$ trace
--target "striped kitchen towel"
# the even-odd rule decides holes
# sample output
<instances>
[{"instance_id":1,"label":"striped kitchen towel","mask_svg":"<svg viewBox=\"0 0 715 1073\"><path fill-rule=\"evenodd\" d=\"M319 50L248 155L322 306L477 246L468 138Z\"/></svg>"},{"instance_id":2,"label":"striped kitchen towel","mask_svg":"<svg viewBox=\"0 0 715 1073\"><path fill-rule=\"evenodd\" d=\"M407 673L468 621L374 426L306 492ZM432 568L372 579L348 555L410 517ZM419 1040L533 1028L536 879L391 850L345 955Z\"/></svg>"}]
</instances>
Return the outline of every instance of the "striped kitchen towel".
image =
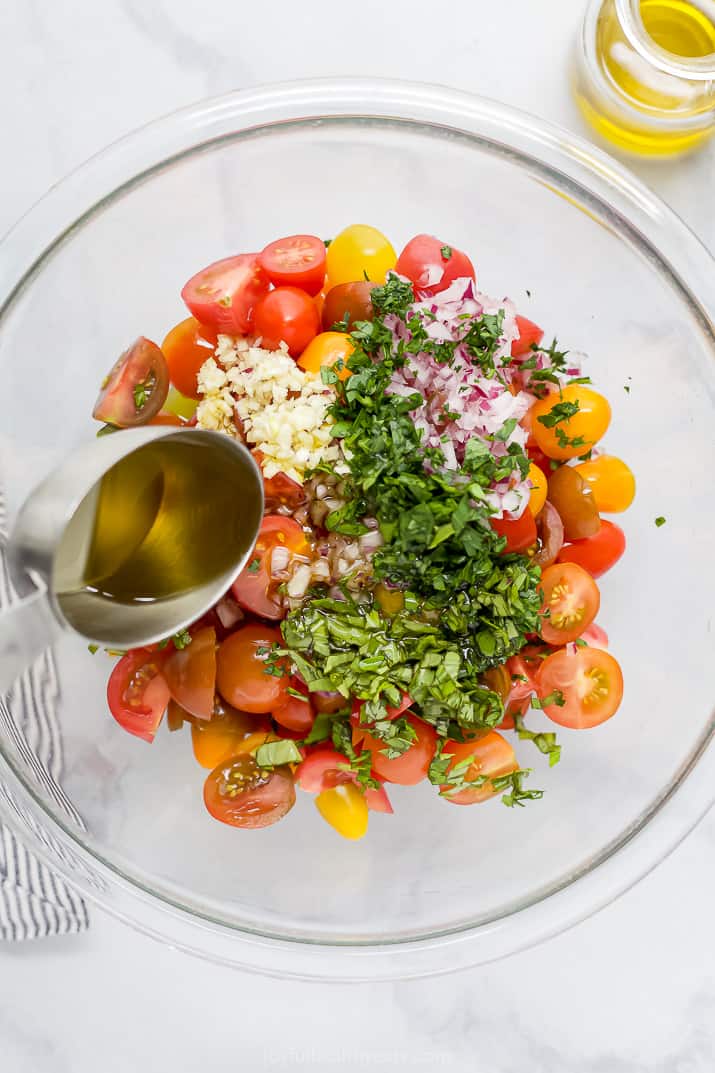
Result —
<instances>
[{"instance_id":1,"label":"striped kitchen towel","mask_svg":"<svg viewBox=\"0 0 715 1073\"><path fill-rule=\"evenodd\" d=\"M14 941L80 932L88 927L87 910L81 897L17 838L6 825L0 823L0 940ZM11 735L19 751L31 760L40 781L57 802L76 822L78 818L59 786L62 764L62 750L56 707L58 689L53 653L48 650L21 678L7 698L0 698L0 734ZM0 612L12 602L13 596L3 550L7 532L4 499L0 490ZM9 792L0 785L1 797L10 800Z\"/></svg>"}]
</instances>

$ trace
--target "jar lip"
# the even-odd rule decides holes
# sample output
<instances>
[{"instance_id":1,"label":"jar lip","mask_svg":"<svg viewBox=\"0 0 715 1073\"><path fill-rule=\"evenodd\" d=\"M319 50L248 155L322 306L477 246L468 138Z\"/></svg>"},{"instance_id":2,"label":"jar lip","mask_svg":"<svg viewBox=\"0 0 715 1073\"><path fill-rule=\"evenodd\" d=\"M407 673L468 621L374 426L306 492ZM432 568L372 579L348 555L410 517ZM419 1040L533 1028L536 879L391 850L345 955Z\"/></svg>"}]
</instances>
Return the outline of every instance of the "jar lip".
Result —
<instances>
[{"instance_id":1,"label":"jar lip","mask_svg":"<svg viewBox=\"0 0 715 1073\"><path fill-rule=\"evenodd\" d=\"M645 29L641 13L641 0L615 0L616 13L624 33L633 48L648 62L660 70L673 76L694 81L715 81L715 51L700 57L682 57L669 52L657 44Z\"/></svg>"}]
</instances>

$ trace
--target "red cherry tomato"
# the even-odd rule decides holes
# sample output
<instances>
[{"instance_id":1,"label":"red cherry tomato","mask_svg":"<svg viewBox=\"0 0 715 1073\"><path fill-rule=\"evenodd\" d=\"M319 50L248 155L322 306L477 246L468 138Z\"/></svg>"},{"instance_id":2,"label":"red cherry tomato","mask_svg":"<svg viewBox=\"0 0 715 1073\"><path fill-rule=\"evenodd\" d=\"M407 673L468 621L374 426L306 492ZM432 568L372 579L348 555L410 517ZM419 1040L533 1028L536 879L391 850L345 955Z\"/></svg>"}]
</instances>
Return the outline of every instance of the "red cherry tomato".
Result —
<instances>
[{"instance_id":1,"label":"red cherry tomato","mask_svg":"<svg viewBox=\"0 0 715 1073\"><path fill-rule=\"evenodd\" d=\"M369 787L365 789L364 795L368 810L385 813L392 814L394 811L384 786L382 784L377 788Z\"/></svg>"},{"instance_id":2,"label":"red cherry tomato","mask_svg":"<svg viewBox=\"0 0 715 1073\"><path fill-rule=\"evenodd\" d=\"M296 692L301 693L303 700L290 693L287 693L282 704L273 710L272 715L275 721L282 727L298 733L303 737L307 735L313 726L315 715L307 687L294 676L290 683L290 687Z\"/></svg>"},{"instance_id":3,"label":"red cherry tomato","mask_svg":"<svg viewBox=\"0 0 715 1073\"><path fill-rule=\"evenodd\" d=\"M592 577L582 568L574 563L556 563L544 570L539 587L543 597L540 635L549 644L562 645L576 640L597 615L600 604L600 593Z\"/></svg>"},{"instance_id":4,"label":"red cherry tomato","mask_svg":"<svg viewBox=\"0 0 715 1073\"><path fill-rule=\"evenodd\" d=\"M497 534L506 538L506 544L502 554L523 552L534 545L537 540L537 530L535 520L528 506L518 519L502 518L490 518L490 525Z\"/></svg>"},{"instance_id":5,"label":"red cherry tomato","mask_svg":"<svg viewBox=\"0 0 715 1073\"><path fill-rule=\"evenodd\" d=\"M271 648L275 644L282 645L283 640L279 630L257 623L244 626L224 640L219 647L217 659L217 688L222 697L230 704L242 711L260 714L269 713L281 706L286 696L288 677L284 674L272 674L266 664Z\"/></svg>"},{"instance_id":6,"label":"red cherry tomato","mask_svg":"<svg viewBox=\"0 0 715 1073\"><path fill-rule=\"evenodd\" d=\"M355 773L351 771L348 758L328 744L321 744L311 748L305 758L297 767L295 773L296 782L303 790L313 793L318 793L346 782L356 781Z\"/></svg>"},{"instance_id":7,"label":"red cherry tomato","mask_svg":"<svg viewBox=\"0 0 715 1073\"><path fill-rule=\"evenodd\" d=\"M166 359L158 346L144 337L139 337L119 358L105 379L91 415L97 420L119 427L132 427L145 424L158 414L166 400L169 387L169 374Z\"/></svg>"},{"instance_id":8,"label":"red cherry tomato","mask_svg":"<svg viewBox=\"0 0 715 1073\"><path fill-rule=\"evenodd\" d=\"M509 702L529 697L536 691L536 676L543 660L551 651L550 646L542 644L528 644L521 651L507 660L506 669L511 681L511 686L508 698Z\"/></svg>"},{"instance_id":9,"label":"red cherry tomato","mask_svg":"<svg viewBox=\"0 0 715 1073\"><path fill-rule=\"evenodd\" d=\"M258 254L250 253L226 258L211 264L192 277L183 288L181 294L183 300L197 321L219 333L238 335L248 332L251 327L253 311L257 303L269 290L270 282L267 274L259 262Z\"/></svg>"},{"instance_id":10,"label":"red cherry tomato","mask_svg":"<svg viewBox=\"0 0 715 1073\"><path fill-rule=\"evenodd\" d=\"M443 748L443 754L452 756L448 768L448 772L459 766L460 772L466 781L475 780L481 777L492 779L508 774L518 769L518 764L513 747L503 736L494 730L490 730L467 742L446 741ZM466 805L484 801L493 797L497 792L489 780L482 785L455 791L447 784L440 787L445 800L455 804Z\"/></svg>"},{"instance_id":11,"label":"red cherry tomato","mask_svg":"<svg viewBox=\"0 0 715 1073\"><path fill-rule=\"evenodd\" d=\"M295 791L293 778L288 768L280 767L270 770L260 768L251 755L242 755L217 765L207 778L204 787L204 801L207 809L214 818L229 825L246 829L257 829L271 825L281 819L295 804Z\"/></svg>"},{"instance_id":12,"label":"red cherry tomato","mask_svg":"<svg viewBox=\"0 0 715 1073\"><path fill-rule=\"evenodd\" d=\"M320 330L320 316L314 303L306 292L295 287L283 286L270 292L258 302L255 309L253 329L256 335L261 337L261 345L270 350L278 349L280 343L285 342L292 357L298 357Z\"/></svg>"},{"instance_id":13,"label":"red cherry tomato","mask_svg":"<svg viewBox=\"0 0 715 1073\"><path fill-rule=\"evenodd\" d=\"M531 351L532 345L538 346L543 338L544 333L542 329L529 319L517 314L516 319L517 326L519 330L519 336L516 340L512 341L511 348L511 357L518 357L526 355Z\"/></svg>"},{"instance_id":14,"label":"red cherry tomato","mask_svg":"<svg viewBox=\"0 0 715 1073\"><path fill-rule=\"evenodd\" d=\"M581 633L581 640L585 641L590 646L607 650L609 647L609 638L607 632L594 621Z\"/></svg>"},{"instance_id":15,"label":"red cherry tomato","mask_svg":"<svg viewBox=\"0 0 715 1073\"><path fill-rule=\"evenodd\" d=\"M322 239L310 235L293 235L269 243L259 256L259 261L273 284L277 287L287 285L299 288L313 296L317 295L322 289L325 277L326 249Z\"/></svg>"},{"instance_id":16,"label":"red cherry tomato","mask_svg":"<svg viewBox=\"0 0 715 1073\"><path fill-rule=\"evenodd\" d=\"M126 731L151 743L169 702L169 689L161 669L162 660L160 654L144 648L129 650L115 666L108 681L107 696L110 711L115 719Z\"/></svg>"},{"instance_id":17,"label":"red cherry tomato","mask_svg":"<svg viewBox=\"0 0 715 1073\"><path fill-rule=\"evenodd\" d=\"M413 702L411 697L407 693L403 693L402 698L399 705L395 706L386 705L386 718L393 721L411 707ZM365 701L355 698L352 703L351 718L351 722L354 726L369 725L368 723L361 723L360 714Z\"/></svg>"},{"instance_id":18,"label":"red cherry tomato","mask_svg":"<svg viewBox=\"0 0 715 1073\"><path fill-rule=\"evenodd\" d=\"M279 473L270 478L264 478L264 499L266 512L274 512L280 505L294 510L305 502L306 496L304 487L284 473Z\"/></svg>"},{"instance_id":19,"label":"red cherry tomato","mask_svg":"<svg viewBox=\"0 0 715 1073\"><path fill-rule=\"evenodd\" d=\"M455 279L465 277L476 280L475 270L471 261L465 253L432 236L425 234L419 234L409 241L402 251L397 261L395 271L413 282L417 292L422 295L434 295L448 288Z\"/></svg>"},{"instance_id":20,"label":"red cherry tomato","mask_svg":"<svg viewBox=\"0 0 715 1073\"><path fill-rule=\"evenodd\" d=\"M161 349L167 361L171 382L181 394L188 398L200 399L197 384L198 372L207 359L213 356L217 341L216 332L209 328L203 326L192 316L182 321L170 330L162 342Z\"/></svg>"},{"instance_id":21,"label":"red cherry tomato","mask_svg":"<svg viewBox=\"0 0 715 1073\"><path fill-rule=\"evenodd\" d=\"M504 715L499 725L499 730L511 730L515 729L515 721L514 716L517 715L523 716L527 713L531 706L531 697L530 696L516 700L511 700L506 706Z\"/></svg>"},{"instance_id":22,"label":"red cherry tomato","mask_svg":"<svg viewBox=\"0 0 715 1073\"><path fill-rule=\"evenodd\" d=\"M165 658L163 670L172 698L183 708L195 717L208 720L213 716L216 681L216 630L212 627L204 627L194 634L191 643L184 648L175 650Z\"/></svg>"},{"instance_id":23,"label":"red cherry tomato","mask_svg":"<svg viewBox=\"0 0 715 1073\"><path fill-rule=\"evenodd\" d=\"M623 692L623 677L618 663L606 650L588 645L571 651L567 647L555 652L543 662L538 675L538 691L543 703L543 711L555 723L573 729L586 729L598 725L614 715L620 704ZM543 702L557 691L562 694L563 704Z\"/></svg>"},{"instance_id":24,"label":"red cherry tomato","mask_svg":"<svg viewBox=\"0 0 715 1073\"><path fill-rule=\"evenodd\" d=\"M436 750L437 738L434 728L413 716L409 716L407 721L417 734L416 741L402 755L390 760L381 750L385 748L385 742L372 736L368 731L362 728L354 728L353 735L356 743L361 743L363 749L368 749L372 755L372 769L375 775L383 781L407 785L415 785L426 777L429 766Z\"/></svg>"},{"instance_id":25,"label":"red cherry tomato","mask_svg":"<svg viewBox=\"0 0 715 1073\"><path fill-rule=\"evenodd\" d=\"M232 586L232 592L240 606L264 618L279 620L284 616L283 602L278 590L280 582L272 577L272 562L275 549L283 547L291 554L305 554L310 550L304 532L294 519L280 515L267 515L263 520L257 541L249 561Z\"/></svg>"},{"instance_id":26,"label":"red cherry tomato","mask_svg":"<svg viewBox=\"0 0 715 1073\"><path fill-rule=\"evenodd\" d=\"M561 548L556 561L576 563L588 572L594 578L598 578L608 571L622 556L626 547L626 540L624 532L619 526L602 518L600 528L593 536L566 544Z\"/></svg>"}]
</instances>

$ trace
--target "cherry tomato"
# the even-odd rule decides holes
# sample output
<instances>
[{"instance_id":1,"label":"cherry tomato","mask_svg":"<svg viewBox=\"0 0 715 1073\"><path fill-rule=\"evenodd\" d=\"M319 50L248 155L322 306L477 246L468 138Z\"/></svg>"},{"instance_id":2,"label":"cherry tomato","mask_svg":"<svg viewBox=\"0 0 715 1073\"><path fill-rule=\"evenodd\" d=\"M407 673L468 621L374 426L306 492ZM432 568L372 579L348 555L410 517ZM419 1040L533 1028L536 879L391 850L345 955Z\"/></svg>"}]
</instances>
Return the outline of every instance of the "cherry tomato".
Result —
<instances>
[{"instance_id":1,"label":"cherry tomato","mask_svg":"<svg viewBox=\"0 0 715 1073\"><path fill-rule=\"evenodd\" d=\"M286 695L288 680L285 674L279 676L271 673L266 669L266 662L273 644L282 645L282 637L278 630L262 624L250 624L242 627L223 641L219 647L217 661L217 685L219 693L230 704L242 711L261 714L270 712L281 705Z\"/></svg>"},{"instance_id":2,"label":"cherry tomato","mask_svg":"<svg viewBox=\"0 0 715 1073\"><path fill-rule=\"evenodd\" d=\"M315 716L308 689L297 679L293 676L289 686L296 692L301 693L302 699L290 693L286 694L283 703L272 711L273 718L280 726L299 733L305 737L313 726Z\"/></svg>"},{"instance_id":3,"label":"cherry tomato","mask_svg":"<svg viewBox=\"0 0 715 1073\"><path fill-rule=\"evenodd\" d=\"M425 778L437 744L437 737L434 728L413 716L408 716L407 721L417 734L417 739L403 754L391 760L381 750L385 748L385 742L372 736L368 731L361 727L353 729L354 739L372 753L372 769L376 776L384 781L405 785L415 785Z\"/></svg>"},{"instance_id":4,"label":"cherry tomato","mask_svg":"<svg viewBox=\"0 0 715 1073\"><path fill-rule=\"evenodd\" d=\"M529 319L517 314L516 319L517 326L519 330L519 335L517 339L512 341L511 348L511 357L517 357L524 356L531 352L532 346L538 346L543 338L544 333L542 329Z\"/></svg>"},{"instance_id":5,"label":"cherry tomato","mask_svg":"<svg viewBox=\"0 0 715 1073\"><path fill-rule=\"evenodd\" d=\"M566 544L561 549L556 560L561 563L575 563L587 571L594 578L598 578L608 571L623 555L626 545L625 533L615 524L603 519L599 530L594 536Z\"/></svg>"},{"instance_id":6,"label":"cherry tomato","mask_svg":"<svg viewBox=\"0 0 715 1073\"><path fill-rule=\"evenodd\" d=\"M419 234L409 241L400 254L396 266L396 271L413 282L419 295L434 295L448 288L455 279L464 277L476 280L475 270L471 261L466 254L431 235Z\"/></svg>"},{"instance_id":7,"label":"cherry tomato","mask_svg":"<svg viewBox=\"0 0 715 1073\"><path fill-rule=\"evenodd\" d=\"M381 784L379 788L369 787L365 789L364 794L366 803L369 810L383 813L392 814L394 811L384 786Z\"/></svg>"},{"instance_id":8,"label":"cherry tomato","mask_svg":"<svg viewBox=\"0 0 715 1073\"><path fill-rule=\"evenodd\" d=\"M169 385L169 374L166 359L158 346L144 337L139 337L119 358L105 379L94 407L92 416L99 421L119 427L132 427L145 424L160 411L167 397Z\"/></svg>"},{"instance_id":9,"label":"cherry tomato","mask_svg":"<svg viewBox=\"0 0 715 1073\"><path fill-rule=\"evenodd\" d=\"M260 264L257 253L250 253L226 258L211 264L192 277L182 289L181 297L196 320L220 333L240 335L250 331L254 308L261 298L268 293L270 285L268 275Z\"/></svg>"},{"instance_id":10,"label":"cherry tomato","mask_svg":"<svg viewBox=\"0 0 715 1073\"><path fill-rule=\"evenodd\" d=\"M257 744L262 744L269 735L271 728L268 719L238 711L218 698L212 717L209 721L197 720L192 722L191 732L194 755L199 764L208 770L212 770L220 764L250 749L253 745L257 735L262 739Z\"/></svg>"},{"instance_id":11,"label":"cherry tomato","mask_svg":"<svg viewBox=\"0 0 715 1073\"><path fill-rule=\"evenodd\" d=\"M557 724L574 729L587 729L600 724L614 715L620 704L623 692L623 678L619 663L606 651L596 647L578 647L574 652L564 649L557 651L544 661L538 674L538 691L543 700L557 691L563 694L564 704L548 703L543 706L544 713Z\"/></svg>"},{"instance_id":12,"label":"cherry tomato","mask_svg":"<svg viewBox=\"0 0 715 1073\"><path fill-rule=\"evenodd\" d=\"M557 563L545 569L542 575L540 587L543 597L541 626L540 631L543 640L552 644L562 645L577 639L583 631L595 618L600 606L600 593L592 577L584 569L573 563Z\"/></svg>"},{"instance_id":13,"label":"cherry tomato","mask_svg":"<svg viewBox=\"0 0 715 1073\"><path fill-rule=\"evenodd\" d=\"M511 700L506 706L504 714L499 726L499 730L511 730L515 729L515 715L519 715L523 717L529 710L531 706L531 695L524 698L516 700Z\"/></svg>"},{"instance_id":14,"label":"cherry tomato","mask_svg":"<svg viewBox=\"0 0 715 1073\"><path fill-rule=\"evenodd\" d=\"M496 693L504 703L510 695L512 684L511 677L506 664L502 664L487 670L481 675L481 682L489 689Z\"/></svg>"},{"instance_id":15,"label":"cherry tomato","mask_svg":"<svg viewBox=\"0 0 715 1073\"><path fill-rule=\"evenodd\" d=\"M287 549L290 555L307 553L309 549L304 532L294 519L280 515L266 515L263 520L256 544L247 564L232 585L232 592L240 606L264 618L279 620L284 616L283 602L278 590L280 582L273 578L272 565L274 550L281 547Z\"/></svg>"},{"instance_id":16,"label":"cherry tomato","mask_svg":"<svg viewBox=\"0 0 715 1073\"><path fill-rule=\"evenodd\" d=\"M352 783L346 783L327 789L319 793L315 800L315 804L320 814L342 837L352 840L358 840L366 834L368 825L368 806L363 793Z\"/></svg>"},{"instance_id":17,"label":"cherry tomato","mask_svg":"<svg viewBox=\"0 0 715 1073\"><path fill-rule=\"evenodd\" d=\"M508 774L518 769L518 764L513 747L503 736L493 729L468 742L446 741L443 748L443 755L452 755L448 768L449 773L458 767L465 780L474 780L482 776L492 779ZM485 801L498 793L489 781L480 786L462 789L452 793L449 784L441 786L440 791L446 800L455 804L466 805Z\"/></svg>"},{"instance_id":18,"label":"cherry tomato","mask_svg":"<svg viewBox=\"0 0 715 1073\"><path fill-rule=\"evenodd\" d=\"M571 384L536 401L531 409L531 431L536 444L550 459L567 460L586 453L605 433L610 423L611 409L607 399L584 384ZM558 417L564 410L559 411L557 407L566 405L567 411L577 404L578 410L570 417Z\"/></svg>"},{"instance_id":19,"label":"cherry tomato","mask_svg":"<svg viewBox=\"0 0 715 1073\"><path fill-rule=\"evenodd\" d=\"M365 279L374 283L381 284L385 282L387 272L395 268L396 260L396 253L389 241L380 231L368 225L356 224L347 227L332 240L327 251L327 274L333 286Z\"/></svg>"},{"instance_id":20,"label":"cherry tomato","mask_svg":"<svg viewBox=\"0 0 715 1073\"><path fill-rule=\"evenodd\" d=\"M590 487L573 466L561 466L550 474L548 481L548 499L558 513L562 521L566 540L577 540L592 536L598 532L601 523L595 498Z\"/></svg>"},{"instance_id":21,"label":"cherry tomato","mask_svg":"<svg viewBox=\"0 0 715 1073\"><path fill-rule=\"evenodd\" d=\"M172 697L178 704L192 715L200 719L210 719L214 711L214 699L216 683L216 630L212 627L203 627L194 634L191 643L182 649L176 649L167 656L164 662L163 671Z\"/></svg>"},{"instance_id":22,"label":"cherry tomato","mask_svg":"<svg viewBox=\"0 0 715 1073\"><path fill-rule=\"evenodd\" d=\"M320 292L325 278L326 250L323 240L311 235L293 235L269 243L259 256L259 262L268 275L272 283L277 287L285 285L297 287L314 297Z\"/></svg>"},{"instance_id":23,"label":"cherry tomato","mask_svg":"<svg viewBox=\"0 0 715 1073\"><path fill-rule=\"evenodd\" d=\"M636 485L633 473L624 461L614 456L602 455L574 467L591 488L598 511L608 513L625 511L631 504L635 496Z\"/></svg>"},{"instance_id":24,"label":"cherry tomato","mask_svg":"<svg viewBox=\"0 0 715 1073\"><path fill-rule=\"evenodd\" d=\"M187 422L177 415L172 413L162 411L147 422L148 425L157 426L167 426L182 427L186 426Z\"/></svg>"},{"instance_id":25,"label":"cherry tomato","mask_svg":"<svg viewBox=\"0 0 715 1073\"><path fill-rule=\"evenodd\" d=\"M311 700L317 712L329 714L333 714L346 707L347 703L346 699L338 691L313 691L311 694Z\"/></svg>"},{"instance_id":26,"label":"cherry tomato","mask_svg":"<svg viewBox=\"0 0 715 1073\"><path fill-rule=\"evenodd\" d=\"M552 651L549 646L543 644L525 645L521 651L507 661L506 665L511 681L511 687L508 699L510 702L528 698L536 691L536 676L543 660Z\"/></svg>"},{"instance_id":27,"label":"cherry tomato","mask_svg":"<svg viewBox=\"0 0 715 1073\"><path fill-rule=\"evenodd\" d=\"M374 314L371 299L371 292L377 284L369 281L362 280L354 282L345 283L332 287L326 294L322 310L322 323L324 331L330 331L336 323L343 323L347 320L347 326L351 327L355 321L373 320Z\"/></svg>"},{"instance_id":28,"label":"cherry tomato","mask_svg":"<svg viewBox=\"0 0 715 1073\"><path fill-rule=\"evenodd\" d=\"M605 630L593 621L583 632L581 636L581 640L585 641L587 645L607 650L609 646L609 640L608 635Z\"/></svg>"},{"instance_id":29,"label":"cherry tomato","mask_svg":"<svg viewBox=\"0 0 715 1073\"><path fill-rule=\"evenodd\" d=\"M295 773L296 782L306 792L318 793L324 790L356 779L355 773L351 771L348 758L328 744L321 744L310 748L302 762L297 767Z\"/></svg>"},{"instance_id":30,"label":"cherry tomato","mask_svg":"<svg viewBox=\"0 0 715 1073\"><path fill-rule=\"evenodd\" d=\"M160 655L145 648L131 649L116 664L109 678L107 690L108 705L114 718L126 731L151 743L169 702L169 689L162 673L162 660Z\"/></svg>"},{"instance_id":31,"label":"cherry tomato","mask_svg":"<svg viewBox=\"0 0 715 1073\"><path fill-rule=\"evenodd\" d=\"M350 370L345 367L348 360L354 350L354 345L349 335L343 332L333 331L324 331L313 338L301 355L297 362L298 366L307 372L318 373L323 366L332 366L341 359L344 366L336 371L339 379L344 381L350 374Z\"/></svg>"},{"instance_id":32,"label":"cherry tomato","mask_svg":"<svg viewBox=\"0 0 715 1073\"><path fill-rule=\"evenodd\" d=\"M407 693L403 693L399 705L394 706L386 705L386 719L393 720L397 718L412 706L413 700ZM354 726L369 726L369 723L362 723L360 716L362 708L365 702L355 697L352 702L351 721Z\"/></svg>"},{"instance_id":33,"label":"cherry tomato","mask_svg":"<svg viewBox=\"0 0 715 1073\"><path fill-rule=\"evenodd\" d=\"M559 513L550 502L546 501L536 520L538 540L537 548L532 561L543 569L555 561L564 542L564 528Z\"/></svg>"},{"instance_id":34,"label":"cherry tomato","mask_svg":"<svg viewBox=\"0 0 715 1073\"><path fill-rule=\"evenodd\" d=\"M287 507L294 510L306 501L306 493L304 487L284 473L278 473L270 478L263 477L264 489L264 503L266 512L271 512L282 506ZM253 452L255 458L259 452Z\"/></svg>"},{"instance_id":35,"label":"cherry tomato","mask_svg":"<svg viewBox=\"0 0 715 1073\"><path fill-rule=\"evenodd\" d=\"M271 291L256 304L254 315L254 333L261 338L261 345L270 350L278 350L280 342L285 342L292 357L299 356L320 330L320 317L315 305L306 292L296 287L284 286Z\"/></svg>"},{"instance_id":36,"label":"cherry tomato","mask_svg":"<svg viewBox=\"0 0 715 1073\"><path fill-rule=\"evenodd\" d=\"M170 380L180 393L189 398L200 399L197 384L198 372L207 359L213 356L217 342L217 335L212 329L204 327L192 316L182 321L169 331L162 343L161 348L168 365Z\"/></svg>"},{"instance_id":37,"label":"cherry tomato","mask_svg":"<svg viewBox=\"0 0 715 1073\"><path fill-rule=\"evenodd\" d=\"M502 554L523 552L534 545L537 540L537 531L534 518L528 506L518 519L502 518L490 518L490 526L498 535L506 538L506 544Z\"/></svg>"},{"instance_id":38,"label":"cherry tomato","mask_svg":"<svg viewBox=\"0 0 715 1073\"><path fill-rule=\"evenodd\" d=\"M252 756L243 755L220 764L209 774L204 787L204 801L207 809L214 818L232 826L248 829L255 829L269 826L281 819L295 804L295 790L292 776L288 768L280 767L270 770L260 768Z\"/></svg>"},{"instance_id":39,"label":"cherry tomato","mask_svg":"<svg viewBox=\"0 0 715 1073\"><path fill-rule=\"evenodd\" d=\"M547 496L547 478L545 474L536 464L532 462L528 470L527 478L531 485L529 501L529 508L534 518L538 515L545 503Z\"/></svg>"}]
</instances>

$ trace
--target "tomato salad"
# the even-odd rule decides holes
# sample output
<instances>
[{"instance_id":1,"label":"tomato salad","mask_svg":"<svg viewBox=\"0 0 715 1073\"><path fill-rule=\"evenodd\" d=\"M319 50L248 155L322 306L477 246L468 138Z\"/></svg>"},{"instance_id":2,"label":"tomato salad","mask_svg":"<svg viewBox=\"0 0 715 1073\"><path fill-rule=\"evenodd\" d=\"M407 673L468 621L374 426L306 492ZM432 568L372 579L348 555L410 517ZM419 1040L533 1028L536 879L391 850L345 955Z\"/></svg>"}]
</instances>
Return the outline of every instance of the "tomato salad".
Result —
<instances>
[{"instance_id":1,"label":"tomato salad","mask_svg":"<svg viewBox=\"0 0 715 1073\"><path fill-rule=\"evenodd\" d=\"M239 828L268 827L291 811L298 789L313 795L320 815L347 839L365 835L370 811L393 812L387 787L428 782L445 801L465 806L498 796L509 807L543 795L529 786L515 747L529 741L554 764L561 755L555 732L527 726L531 708L568 730L592 728L613 716L622 700L623 675L596 620L601 600L597 581L625 552L624 531L606 515L626 510L636 491L627 463L601 450L612 412L575 359L505 299L497 301L481 292L468 254L430 235L417 235L398 255L386 237L370 226L352 225L328 242L307 234L277 239L261 251L218 260L189 280L181 293L191 316L170 330L160 346L142 337L122 355L103 385L93 416L111 429L160 422L193 424L243 439L263 469L266 514L251 558L229 593L199 622L163 644L122 654L109 679L108 698L112 715L125 730L151 742L165 714L170 731L189 726L195 759L207 772L203 800L212 817Z\"/></svg>"}]
</instances>

